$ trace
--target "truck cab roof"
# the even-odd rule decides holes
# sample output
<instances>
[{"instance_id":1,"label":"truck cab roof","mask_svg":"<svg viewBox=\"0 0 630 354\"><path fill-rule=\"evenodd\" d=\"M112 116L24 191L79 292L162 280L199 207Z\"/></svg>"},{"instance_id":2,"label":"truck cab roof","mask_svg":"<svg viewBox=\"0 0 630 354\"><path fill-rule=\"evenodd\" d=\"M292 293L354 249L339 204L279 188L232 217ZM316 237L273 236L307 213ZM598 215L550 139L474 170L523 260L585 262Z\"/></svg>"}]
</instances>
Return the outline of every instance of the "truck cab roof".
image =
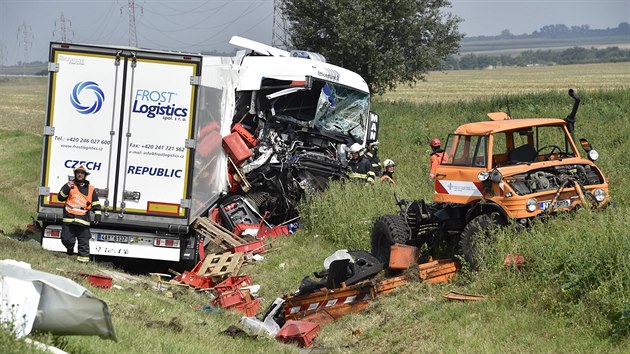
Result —
<instances>
[{"instance_id":1,"label":"truck cab roof","mask_svg":"<svg viewBox=\"0 0 630 354\"><path fill-rule=\"evenodd\" d=\"M562 119L546 118L527 118L523 119L515 119L496 121L487 121L470 123L459 126L454 134L473 135L486 135L495 133L521 129L540 126L561 125L567 124Z\"/></svg>"}]
</instances>

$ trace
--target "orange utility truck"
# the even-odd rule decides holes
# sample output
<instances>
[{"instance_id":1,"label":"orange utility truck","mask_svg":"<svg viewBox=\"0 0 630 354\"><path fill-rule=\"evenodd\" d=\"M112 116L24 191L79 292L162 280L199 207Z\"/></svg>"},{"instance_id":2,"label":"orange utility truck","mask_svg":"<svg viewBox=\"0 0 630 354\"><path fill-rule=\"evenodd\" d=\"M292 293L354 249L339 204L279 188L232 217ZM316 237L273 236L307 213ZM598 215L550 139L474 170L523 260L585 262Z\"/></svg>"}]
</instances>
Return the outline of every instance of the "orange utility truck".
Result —
<instances>
[{"instance_id":1,"label":"orange utility truck","mask_svg":"<svg viewBox=\"0 0 630 354\"><path fill-rule=\"evenodd\" d=\"M575 117L581 99L570 89L569 94L574 100L573 110L565 119L540 118L512 119L505 113L488 113L490 120L462 125L449 135L445 146L446 156L437 170L433 202L396 200L402 211L397 215L386 215L377 219L372 232L372 253L384 261L388 259L390 245L394 243L435 246L441 240L445 241L474 268L480 264L479 247L479 236L491 237L491 228L495 226L516 225L526 225L535 217L573 210L581 206L601 208L609 204L608 183L603 173L595 164L598 154L586 139L579 139L585 155L581 155L573 137Z\"/></svg>"}]
</instances>

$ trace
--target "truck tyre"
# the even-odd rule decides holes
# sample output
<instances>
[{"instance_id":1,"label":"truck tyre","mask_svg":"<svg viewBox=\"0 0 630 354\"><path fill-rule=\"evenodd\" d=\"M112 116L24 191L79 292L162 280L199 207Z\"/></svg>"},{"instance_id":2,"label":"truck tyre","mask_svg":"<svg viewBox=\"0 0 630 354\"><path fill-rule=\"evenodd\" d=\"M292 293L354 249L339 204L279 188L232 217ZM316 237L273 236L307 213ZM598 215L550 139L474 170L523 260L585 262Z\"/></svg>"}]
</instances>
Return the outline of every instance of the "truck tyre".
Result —
<instances>
[{"instance_id":1,"label":"truck tyre","mask_svg":"<svg viewBox=\"0 0 630 354\"><path fill-rule=\"evenodd\" d=\"M377 219L372 230L371 241L371 254L387 265L389 262L390 248L392 244L397 243L404 244L411 239L411 231L403 216L399 215L385 215Z\"/></svg>"},{"instance_id":2,"label":"truck tyre","mask_svg":"<svg viewBox=\"0 0 630 354\"><path fill-rule=\"evenodd\" d=\"M477 270L484 264L483 247L494 241L494 233L498 227L504 226L508 223L496 212L489 213L480 215L474 218L469 222L461 233L459 245L459 253L473 270Z\"/></svg>"}]
</instances>

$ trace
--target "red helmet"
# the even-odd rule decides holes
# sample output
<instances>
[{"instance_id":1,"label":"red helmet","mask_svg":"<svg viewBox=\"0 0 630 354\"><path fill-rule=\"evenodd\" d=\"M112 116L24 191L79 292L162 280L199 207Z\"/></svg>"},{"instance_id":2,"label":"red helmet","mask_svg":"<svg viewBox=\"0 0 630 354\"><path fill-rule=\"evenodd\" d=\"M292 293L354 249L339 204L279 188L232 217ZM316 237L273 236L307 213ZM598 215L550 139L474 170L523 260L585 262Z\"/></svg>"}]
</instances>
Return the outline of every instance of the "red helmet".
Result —
<instances>
[{"instance_id":1,"label":"red helmet","mask_svg":"<svg viewBox=\"0 0 630 354\"><path fill-rule=\"evenodd\" d=\"M437 138L432 138L430 142L430 146L434 147L441 146L441 141Z\"/></svg>"}]
</instances>

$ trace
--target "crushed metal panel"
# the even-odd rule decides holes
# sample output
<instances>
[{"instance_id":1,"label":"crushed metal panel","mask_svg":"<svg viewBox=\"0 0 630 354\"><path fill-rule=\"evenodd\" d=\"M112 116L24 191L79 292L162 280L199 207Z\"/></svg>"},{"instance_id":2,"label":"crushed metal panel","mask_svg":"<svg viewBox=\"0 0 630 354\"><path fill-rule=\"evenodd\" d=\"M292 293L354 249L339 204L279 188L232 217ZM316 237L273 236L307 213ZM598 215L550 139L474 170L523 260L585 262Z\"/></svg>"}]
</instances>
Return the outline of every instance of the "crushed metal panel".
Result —
<instances>
[{"instance_id":1,"label":"crushed metal panel","mask_svg":"<svg viewBox=\"0 0 630 354\"><path fill-rule=\"evenodd\" d=\"M20 334L27 335L32 330L47 332L57 335L97 335L102 338L117 340L107 304L96 297L84 287L65 277L31 269L30 264L13 260L2 260L0 264L0 296L2 300L11 298L17 301L16 305L25 308L24 314L30 316L25 322L32 324L30 329L26 329ZM17 281L25 282L18 288L9 286ZM36 302L30 301L34 298L39 298ZM26 286L27 282L33 286ZM28 293L21 292L28 289ZM13 305L7 303L7 307Z\"/></svg>"}]
</instances>

